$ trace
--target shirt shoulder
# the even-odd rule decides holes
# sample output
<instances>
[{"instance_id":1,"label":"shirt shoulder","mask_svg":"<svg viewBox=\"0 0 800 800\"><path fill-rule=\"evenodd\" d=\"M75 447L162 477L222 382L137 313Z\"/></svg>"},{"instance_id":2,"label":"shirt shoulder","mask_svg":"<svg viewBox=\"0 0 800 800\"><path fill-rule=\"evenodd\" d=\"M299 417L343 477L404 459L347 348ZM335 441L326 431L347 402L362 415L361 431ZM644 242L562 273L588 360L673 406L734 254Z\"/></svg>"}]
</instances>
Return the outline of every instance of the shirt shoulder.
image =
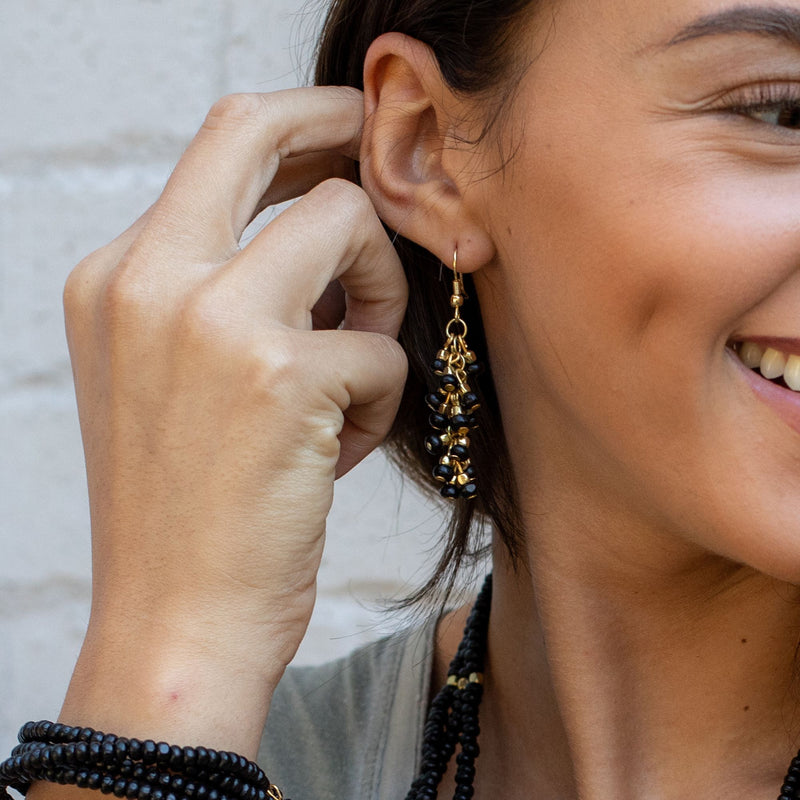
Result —
<instances>
[{"instance_id":1,"label":"shirt shoulder","mask_svg":"<svg viewBox=\"0 0 800 800\"><path fill-rule=\"evenodd\" d=\"M432 619L420 627L403 631L366 646L341 659L316 667L289 668L274 694L258 758L271 780L292 800L338 800L345 796L368 800L396 800L405 796L416 772L428 702L436 620Z\"/></svg>"}]
</instances>

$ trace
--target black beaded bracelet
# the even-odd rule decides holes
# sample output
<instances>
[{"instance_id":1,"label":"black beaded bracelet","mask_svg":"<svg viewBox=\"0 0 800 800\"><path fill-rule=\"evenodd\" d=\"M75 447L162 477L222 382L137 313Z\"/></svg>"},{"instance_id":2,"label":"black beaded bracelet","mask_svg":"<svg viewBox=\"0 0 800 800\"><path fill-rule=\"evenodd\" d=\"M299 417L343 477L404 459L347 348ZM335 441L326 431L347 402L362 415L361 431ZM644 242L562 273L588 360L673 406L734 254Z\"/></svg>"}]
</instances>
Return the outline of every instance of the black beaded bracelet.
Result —
<instances>
[{"instance_id":1,"label":"black beaded bracelet","mask_svg":"<svg viewBox=\"0 0 800 800\"><path fill-rule=\"evenodd\" d=\"M46 721L25 723L18 734L19 742L8 759L0 764L0 788L9 799L8 787L24 795L35 780L74 785L133 800L284 800L281 790L272 783L257 764L235 753L202 747L181 747L151 740L130 739L84 727L77 727Z\"/></svg>"}]
</instances>

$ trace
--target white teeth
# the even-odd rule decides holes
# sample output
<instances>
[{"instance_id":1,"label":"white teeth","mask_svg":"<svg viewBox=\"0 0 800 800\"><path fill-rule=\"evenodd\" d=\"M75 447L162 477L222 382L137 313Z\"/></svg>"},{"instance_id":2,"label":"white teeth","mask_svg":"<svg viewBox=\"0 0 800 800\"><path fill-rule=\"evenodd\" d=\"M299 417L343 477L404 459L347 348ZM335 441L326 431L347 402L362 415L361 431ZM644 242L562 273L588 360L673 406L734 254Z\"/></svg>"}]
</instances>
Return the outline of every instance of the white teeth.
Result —
<instances>
[{"instance_id":1,"label":"white teeth","mask_svg":"<svg viewBox=\"0 0 800 800\"><path fill-rule=\"evenodd\" d=\"M743 342L738 352L740 358L745 365L751 369L759 367L763 356L765 348L753 342Z\"/></svg>"},{"instance_id":2,"label":"white teeth","mask_svg":"<svg viewBox=\"0 0 800 800\"><path fill-rule=\"evenodd\" d=\"M784 380L788 387L795 391L800 391L800 356L795 355L791 355L788 359L783 375Z\"/></svg>"},{"instance_id":3,"label":"white teeth","mask_svg":"<svg viewBox=\"0 0 800 800\"><path fill-rule=\"evenodd\" d=\"M773 348L767 348L762 357L759 367L762 375L769 380L773 380L782 376L787 362L787 356L781 352Z\"/></svg>"},{"instance_id":4,"label":"white teeth","mask_svg":"<svg viewBox=\"0 0 800 800\"><path fill-rule=\"evenodd\" d=\"M790 355L772 347L765 347L755 342L749 341L743 341L735 348L741 361L748 367L752 369L759 369L762 376L770 381L782 378L786 386L796 392L800 392L800 354L794 354Z\"/></svg>"}]
</instances>

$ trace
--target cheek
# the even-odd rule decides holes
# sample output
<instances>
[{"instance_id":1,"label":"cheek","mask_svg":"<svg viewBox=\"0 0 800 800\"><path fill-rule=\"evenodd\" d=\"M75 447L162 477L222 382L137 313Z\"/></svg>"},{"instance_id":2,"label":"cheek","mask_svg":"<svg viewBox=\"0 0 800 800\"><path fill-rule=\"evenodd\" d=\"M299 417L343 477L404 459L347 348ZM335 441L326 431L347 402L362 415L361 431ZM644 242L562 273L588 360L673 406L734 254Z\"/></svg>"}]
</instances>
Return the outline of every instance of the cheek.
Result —
<instances>
[{"instance_id":1,"label":"cheek","mask_svg":"<svg viewBox=\"0 0 800 800\"><path fill-rule=\"evenodd\" d=\"M502 188L488 202L514 315L527 331L547 331L548 350L541 350L541 338L534 335L527 344L543 356L543 373L553 375L562 390L565 382L582 384L594 374L613 375L617 385L638 385L637 374L660 384L679 374L701 376L718 367L724 345L750 311L785 286L800 266L800 229L797 218L797 175L772 175L668 134L665 127L627 124L612 130L608 121L584 119L585 129L574 126L572 136L547 136L548 130L562 131L568 120L555 120L534 130L510 167ZM603 128L608 138L599 146L590 134Z\"/></svg>"},{"instance_id":2,"label":"cheek","mask_svg":"<svg viewBox=\"0 0 800 800\"><path fill-rule=\"evenodd\" d=\"M598 124L567 137L531 135L507 174L503 190L488 200L501 263L493 296L504 298L490 314L503 374L524 374L532 409L530 438L571 454L569 468L592 476L603 470L614 491L627 493L628 501L662 511L661 524L681 529L692 527L703 544L744 561L766 565L782 547L780 525L776 524L770 552L753 549L752 530L762 523L759 504L772 492L783 501L794 530L799 496L797 440L788 441L779 425L768 423L733 374L725 342L765 308L800 308L800 231L797 223L797 175L777 175L669 138L663 129L611 129L599 147L589 134ZM782 316L792 330L761 329L760 333L800 336L794 313ZM798 551L795 536L783 542Z\"/></svg>"}]
</instances>

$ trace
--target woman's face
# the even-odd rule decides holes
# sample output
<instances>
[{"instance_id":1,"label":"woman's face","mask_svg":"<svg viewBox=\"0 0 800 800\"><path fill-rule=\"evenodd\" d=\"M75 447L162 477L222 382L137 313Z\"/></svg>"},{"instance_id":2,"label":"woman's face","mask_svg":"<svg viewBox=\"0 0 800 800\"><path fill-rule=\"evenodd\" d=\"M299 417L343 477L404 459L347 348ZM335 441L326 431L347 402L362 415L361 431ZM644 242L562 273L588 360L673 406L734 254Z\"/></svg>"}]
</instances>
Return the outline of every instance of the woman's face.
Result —
<instances>
[{"instance_id":1,"label":"woman's face","mask_svg":"<svg viewBox=\"0 0 800 800\"><path fill-rule=\"evenodd\" d=\"M503 174L475 184L498 250L498 265L475 274L501 400L524 503L531 501L534 486L542 498L594 497L633 520L783 578L800 581L800 395L742 364L742 349L751 360L771 346L766 360L779 374L783 358L800 354L800 2L753 0L746 7L735 0L602 0L561 0L537 15L533 63L519 87L505 131L505 150L515 154ZM800 389L800 358L789 363L789 379Z\"/></svg>"}]
</instances>

